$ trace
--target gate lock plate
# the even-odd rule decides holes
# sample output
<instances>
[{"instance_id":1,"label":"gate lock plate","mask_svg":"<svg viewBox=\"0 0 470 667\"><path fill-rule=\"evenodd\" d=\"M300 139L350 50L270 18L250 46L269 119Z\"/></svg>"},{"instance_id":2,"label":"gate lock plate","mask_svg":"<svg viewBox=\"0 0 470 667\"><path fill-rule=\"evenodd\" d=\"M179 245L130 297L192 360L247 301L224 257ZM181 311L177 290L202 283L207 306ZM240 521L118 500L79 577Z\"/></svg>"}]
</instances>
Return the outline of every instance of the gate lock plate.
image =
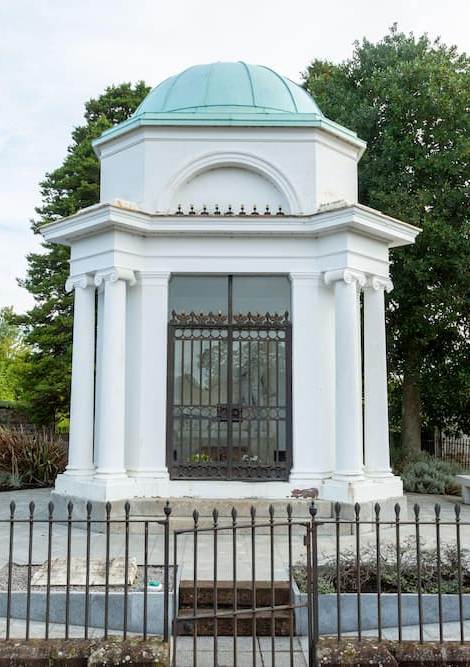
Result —
<instances>
[{"instance_id":1,"label":"gate lock plate","mask_svg":"<svg viewBox=\"0 0 470 667\"><path fill-rule=\"evenodd\" d=\"M221 422L239 422L243 420L243 411L242 406L237 405L235 406L231 406L227 404L217 404L217 420Z\"/></svg>"}]
</instances>

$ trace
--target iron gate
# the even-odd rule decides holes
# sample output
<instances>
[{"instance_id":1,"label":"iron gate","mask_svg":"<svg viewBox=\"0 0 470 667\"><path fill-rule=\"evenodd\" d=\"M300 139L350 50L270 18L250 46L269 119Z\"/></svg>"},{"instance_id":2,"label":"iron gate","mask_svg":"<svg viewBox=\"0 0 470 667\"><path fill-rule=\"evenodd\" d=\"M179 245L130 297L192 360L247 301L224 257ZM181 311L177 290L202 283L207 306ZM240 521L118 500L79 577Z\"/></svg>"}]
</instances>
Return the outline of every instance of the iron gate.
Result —
<instances>
[{"instance_id":1,"label":"iron gate","mask_svg":"<svg viewBox=\"0 0 470 667\"><path fill-rule=\"evenodd\" d=\"M273 506L269 506L269 517L257 518L255 506L251 506L249 518L239 517L236 508L232 508L232 522L219 523L218 509L213 510L211 525L200 525L199 511L193 511L193 527L174 530L173 553L173 572L178 570L182 550L189 557L178 586L173 589L172 648L172 667L177 667L182 651L186 653L193 667L198 667L200 650L206 651L202 661L210 659L214 665L260 664L258 639L263 638L264 656L269 659L271 665L306 664L311 667L317 664L318 621L318 592L316 583L317 561L317 524L315 520L316 510L311 506L311 521L294 519L292 515L292 506L287 504L287 519L275 519ZM305 569L307 588L306 595L296 595L294 585L294 562ZM303 649L295 640L297 632L296 621L297 613L307 613L306 643ZM285 652L276 658L280 648ZM299 542L303 544L303 550L298 548Z\"/></svg>"},{"instance_id":2,"label":"iron gate","mask_svg":"<svg viewBox=\"0 0 470 667\"><path fill-rule=\"evenodd\" d=\"M167 458L171 479L287 480L291 466L291 325L288 314L236 314L229 309L228 314L205 314L172 312L169 324L168 377Z\"/></svg>"}]
</instances>

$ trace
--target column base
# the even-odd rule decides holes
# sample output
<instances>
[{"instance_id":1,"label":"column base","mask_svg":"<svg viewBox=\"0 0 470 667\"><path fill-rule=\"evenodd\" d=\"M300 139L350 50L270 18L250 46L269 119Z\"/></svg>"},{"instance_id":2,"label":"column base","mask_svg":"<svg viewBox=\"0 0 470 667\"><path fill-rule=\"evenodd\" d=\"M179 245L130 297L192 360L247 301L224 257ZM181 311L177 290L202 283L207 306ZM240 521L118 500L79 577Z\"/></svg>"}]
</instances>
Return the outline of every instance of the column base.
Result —
<instances>
[{"instance_id":1,"label":"column base","mask_svg":"<svg viewBox=\"0 0 470 667\"><path fill-rule=\"evenodd\" d=\"M64 475L76 478L90 478L94 476L96 470L94 466L90 468L86 469L82 468L75 468L66 466L67 467L63 474Z\"/></svg>"},{"instance_id":2,"label":"column base","mask_svg":"<svg viewBox=\"0 0 470 667\"><path fill-rule=\"evenodd\" d=\"M365 473L365 474L368 479L388 479L393 478L395 477L391 469L381 470L374 470L368 471L366 468Z\"/></svg>"},{"instance_id":3,"label":"column base","mask_svg":"<svg viewBox=\"0 0 470 667\"><path fill-rule=\"evenodd\" d=\"M303 490L317 489L317 490L321 496L321 489L326 479L331 478L331 472L307 471L298 471L294 470L290 472L289 480L289 484L292 490L296 489Z\"/></svg>"},{"instance_id":4,"label":"column base","mask_svg":"<svg viewBox=\"0 0 470 667\"><path fill-rule=\"evenodd\" d=\"M128 467L127 472L128 476L135 479L147 479L149 478L168 481L169 479L169 474L167 468L161 469L155 469L151 468L145 469L142 468L138 469L129 469Z\"/></svg>"},{"instance_id":5,"label":"column base","mask_svg":"<svg viewBox=\"0 0 470 667\"><path fill-rule=\"evenodd\" d=\"M333 478L325 481L322 487L320 496L322 499L351 504L382 500L389 498L395 498L403 496L403 486L402 481L398 476L391 475L385 478L381 477L353 478L349 480L342 478Z\"/></svg>"}]
</instances>

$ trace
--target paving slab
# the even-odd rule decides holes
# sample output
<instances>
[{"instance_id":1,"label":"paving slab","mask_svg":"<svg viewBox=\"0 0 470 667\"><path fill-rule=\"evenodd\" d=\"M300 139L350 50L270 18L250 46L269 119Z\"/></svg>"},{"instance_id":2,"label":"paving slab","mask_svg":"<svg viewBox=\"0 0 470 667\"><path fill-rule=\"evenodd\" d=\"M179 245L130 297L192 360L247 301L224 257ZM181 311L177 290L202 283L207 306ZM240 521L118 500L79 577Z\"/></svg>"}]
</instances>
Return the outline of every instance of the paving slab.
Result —
<instances>
[{"instance_id":1,"label":"paving slab","mask_svg":"<svg viewBox=\"0 0 470 667\"><path fill-rule=\"evenodd\" d=\"M52 558L50 565L50 573L47 560L37 569L32 578L31 582L32 586L46 586L49 580L55 586L67 586L67 573L69 569L69 584L73 586L84 586L87 582L87 560L83 557L72 556L69 560L62 558ZM124 557L119 556L109 559L108 578L109 586L124 585L126 577L126 562ZM90 586L104 586L106 582L106 559L91 558L89 562L89 577L88 581ZM130 557L127 563L127 584L132 585L136 578L138 570L136 557Z\"/></svg>"}]
</instances>

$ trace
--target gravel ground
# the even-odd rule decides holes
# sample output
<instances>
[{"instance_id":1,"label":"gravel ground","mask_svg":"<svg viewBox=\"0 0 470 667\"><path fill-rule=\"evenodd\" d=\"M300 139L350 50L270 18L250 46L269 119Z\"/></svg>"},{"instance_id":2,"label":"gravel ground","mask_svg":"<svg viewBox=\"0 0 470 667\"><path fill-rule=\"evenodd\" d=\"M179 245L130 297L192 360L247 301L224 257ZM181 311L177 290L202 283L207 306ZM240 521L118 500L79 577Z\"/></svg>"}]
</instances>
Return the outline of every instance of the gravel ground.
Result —
<instances>
[{"instance_id":1,"label":"gravel ground","mask_svg":"<svg viewBox=\"0 0 470 667\"><path fill-rule=\"evenodd\" d=\"M28 578L28 566L13 564L12 571L12 591L26 591ZM147 571L148 581L160 581L163 585L164 572L161 566L148 565ZM133 584L128 586L128 592L138 592L143 590L144 570L144 566L138 566L138 571L136 579ZM7 592L8 582L8 565L5 565L0 571L0 592ZM89 588L90 592L101 592L105 591L105 586L98 586L94 585ZM120 592L124 590L123 586L109 585L109 592ZM172 568L169 569L169 590L173 591L173 575ZM54 586L51 581L51 591L66 591L66 586ZM85 591L85 586L76 586L70 585L70 591ZM46 586L31 586L31 591L45 591ZM31 565L31 577L41 567L38 565Z\"/></svg>"}]
</instances>

